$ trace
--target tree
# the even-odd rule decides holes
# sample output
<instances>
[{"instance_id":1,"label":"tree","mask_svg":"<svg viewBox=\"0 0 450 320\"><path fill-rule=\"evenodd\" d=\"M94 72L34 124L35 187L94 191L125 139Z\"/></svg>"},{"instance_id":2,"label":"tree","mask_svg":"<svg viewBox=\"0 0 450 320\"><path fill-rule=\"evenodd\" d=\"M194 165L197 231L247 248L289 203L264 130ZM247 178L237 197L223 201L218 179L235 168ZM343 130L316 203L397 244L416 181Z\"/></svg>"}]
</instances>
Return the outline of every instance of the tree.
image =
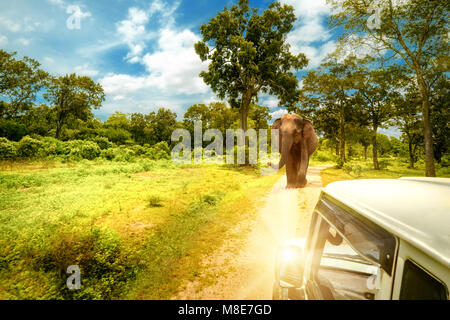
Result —
<instances>
[{"instance_id":1,"label":"tree","mask_svg":"<svg viewBox=\"0 0 450 320\"><path fill-rule=\"evenodd\" d=\"M448 2L439 0L418 0L410 1L378 0L377 4L381 10L380 15L380 25L375 29L366 21L373 12L369 12L369 8L373 5L373 1L359 0L327 0L332 6L334 12L330 18L330 27L337 27L343 26L349 31L343 36L347 39L351 36L360 35L359 40L374 49L379 50L387 50L395 54L386 56L392 59L401 58L409 69L414 73L421 97L422 119L425 142L426 176L435 177L435 171L433 153L433 140L430 113L431 106L430 97L430 85L426 76L431 66L433 57L449 52L448 32L449 14Z\"/></svg>"},{"instance_id":2,"label":"tree","mask_svg":"<svg viewBox=\"0 0 450 320\"><path fill-rule=\"evenodd\" d=\"M423 142L423 131L421 130L420 111L420 104L421 100L420 95L415 86L408 86L404 95L396 97L394 101L395 107L395 111L394 118L392 123L398 126L402 132L402 137L408 146L409 164L409 168L413 168L418 159L417 152L418 148Z\"/></svg>"},{"instance_id":3,"label":"tree","mask_svg":"<svg viewBox=\"0 0 450 320\"><path fill-rule=\"evenodd\" d=\"M251 104L250 106L249 117L254 123L255 128L254 128L258 133L260 129L264 129L268 128L268 124L271 119L272 121L272 117L269 112L270 108L262 106L255 104Z\"/></svg>"},{"instance_id":4,"label":"tree","mask_svg":"<svg viewBox=\"0 0 450 320\"><path fill-rule=\"evenodd\" d=\"M450 81L445 73L441 72L437 77L431 88L431 111L432 129L434 141L434 158L440 163L443 156L448 155L450 147L450 125L449 127L450 119Z\"/></svg>"},{"instance_id":5,"label":"tree","mask_svg":"<svg viewBox=\"0 0 450 320\"><path fill-rule=\"evenodd\" d=\"M71 116L77 119L85 120L92 115L91 108L98 109L105 98L104 92L102 86L96 83L86 76L77 76L76 74L73 74L51 79L49 87L44 96L52 105L56 114L56 138L60 138L61 131L62 127Z\"/></svg>"},{"instance_id":6,"label":"tree","mask_svg":"<svg viewBox=\"0 0 450 320\"><path fill-rule=\"evenodd\" d=\"M48 78L48 74L39 68L40 66L39 62L25 56L21 61L15 58L16 52L10 53L0 50L0 98L3 98L9 101L8 107L3 113L3 117L10 118L17 116L18 114L31 108L31 104L36 98L36 93L45 86Z\"/></svg>"},{"instance_id":7,"label":"tree","mask_svg":"<svg viewBox=\"0 0 450 320\"><path fill-rule=\"evenodd\" d=\"M249 8L249 0L239 0L238 5L234 5L230 9L226 7L207 23L201 26L202 41L195 44L195 49L202 61L210 61L208 71L202 71L200 75L206 84L210 86L220 99L227 99L230 105L240 111L240 128L247 131L247 120L250 104L258 99L258 94L262 92L277 95L282 105L294 105L298 99L298 81L293 71L301 69L307 65L307 60L304 54L292 55L289 50L289 46L286 42L286 36L291 30L296 19L292 6L282 5L277 2L271 3L261 16L257 13L257 9Z\"/></svg>"},{"instance_id":8,"label":"tree","mask_svg":"<svg viewBox=\"0 0 450 320\"><path fill-rule=\"evenodd\" d=\"M351 56L341 61L338 57L331 55L317 70L311 71L303 79L302 95L300 101L301 110L305 114L310 115L314 122L314 128L325 133L325 138L331 138L336 139L339 144L339 150L340 160L343 164L346 160L345 154L346 132L346 126L352 122L354 117L354 98L352 93L354 85L353 76L356 71L356 62L355 58ZM300 114L300 107L295 110Z\"/></svg>"},{"instance_id":9,"label":"tree","mask_svg":"<svg viewBox=\"0 0 450 320\"><path fill-rule=\"evenodd\" d=\"M394 111L392 100L398 95L396 90L398 86L396 84L402 76L401 71L396 66L392 66L385 68L369 69L370 66L365 65L364 61L360 61L358 70L354 76L354 83L357 96L361 102L359 104L363 118L363 122L367 122L371 125L373 158L373 165L375 170L379 170L378 156L377 137L378 128L383 127L392 118Z\"/></svg>"},{"instance_id":10,"label":"tree","mask_svg":"<svg viewBox=\"0 0 450 320\"><path fill-rule=\"evenodd\" d=\"M149 117L154 131L153 137L153 141L157 141L154 143L165 141L168 145L172 145L171 137L174 130L178 128L178 124L176 118L177 118L177 114L168 109L161 108L156 112L150 112Z\"/></svg>"}]
</instances>

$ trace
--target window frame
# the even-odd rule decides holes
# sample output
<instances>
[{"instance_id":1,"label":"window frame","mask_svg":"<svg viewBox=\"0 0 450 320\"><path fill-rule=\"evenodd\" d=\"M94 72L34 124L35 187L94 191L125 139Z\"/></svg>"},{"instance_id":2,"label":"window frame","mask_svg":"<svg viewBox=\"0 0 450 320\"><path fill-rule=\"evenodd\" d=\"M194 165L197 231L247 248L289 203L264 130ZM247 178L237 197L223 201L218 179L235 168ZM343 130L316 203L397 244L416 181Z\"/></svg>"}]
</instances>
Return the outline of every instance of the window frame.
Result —
<instances>
[{"instance_id":1,"label":"window frame","mask_svg":"<svg viewBox=\"0 0 450 320\"><path fill-rule=\"evenodd\" d=\"M404 288L405 274L405 268L408 262L410 263L421 271L429 276L442 286L445 292L445 300L449 300L449 291L447 286L445 282L431 272L426 268L421 265L411 258L406 258L403 264L401 279L398 298L400 299Z\"/></svg>"}]
</instances>

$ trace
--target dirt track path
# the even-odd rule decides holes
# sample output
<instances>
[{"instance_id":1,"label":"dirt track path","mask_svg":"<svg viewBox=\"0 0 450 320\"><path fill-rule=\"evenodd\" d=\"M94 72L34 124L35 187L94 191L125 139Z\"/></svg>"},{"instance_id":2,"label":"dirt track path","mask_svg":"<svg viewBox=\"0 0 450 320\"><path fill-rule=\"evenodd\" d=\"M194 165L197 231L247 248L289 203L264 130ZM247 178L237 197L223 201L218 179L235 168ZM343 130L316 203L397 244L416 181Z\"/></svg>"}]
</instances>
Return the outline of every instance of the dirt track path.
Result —
<instances>
[{"instance_id":1,"label":"dirt track path","mask_svg":"<svg viewBox=\"0 0 450 320\"><path fill-rule=\"evenodd\" d=\"M265 203L254 220L244 222L235 229L236 234L240 234L245 230L250 230L244 239L232 240L227 242L218 250L217 254L212 255L203 262L205 269L205 276L215 278L214 284L207 287L201 287L199 282L186 282L184 290L176 295L173 299L204 299L217 300L228 299L232 300L249 299L257 300L262 299L272 299L272 289L274 277L274 257L279 244L294 236L305 237L308 229L311 215L319 196L322 185L320 175L320 171L328 166L317 166L308 168L308 183L305 189L285 189L286 177L284 176L276 183L266 199Z\"/></svg>"}]
</instances>

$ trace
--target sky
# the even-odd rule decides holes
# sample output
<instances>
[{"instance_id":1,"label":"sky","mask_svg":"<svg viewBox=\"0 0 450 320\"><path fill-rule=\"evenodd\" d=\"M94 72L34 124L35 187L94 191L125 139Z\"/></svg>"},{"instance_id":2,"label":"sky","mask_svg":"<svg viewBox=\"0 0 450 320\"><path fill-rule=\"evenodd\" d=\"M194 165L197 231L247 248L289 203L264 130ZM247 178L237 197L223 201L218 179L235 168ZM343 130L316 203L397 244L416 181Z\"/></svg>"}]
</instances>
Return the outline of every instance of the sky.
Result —
<instances>
[{"instance_id":1,"label":"sky","mask_svg":"<svg viewBox=\"0 0 450 320\"><path fill-rule=\"evenodd\" d=\"M28 56L38 60L44 69L54 75L75 73L88 76L102 84L107 97L101 108L95 111L95 116L104 120L115 111L149 113L162 107L168 108L177 113L180 119L189 106L198 103L209 103L219 100L199 76L200 71L207 69L207 64L202 62L195 52L193 45L201 39L200 26L207 22L226 6L234 5L238 0L28 0L0 1L0 48L9 52L17 51L19 57ZM280 0L294 7L297 20L288 38L292 53L303 52L310 61L309 66L297 74L299 81L305 72L318 66L325 57L334 50L339 33L328 28L326 20L330 12L325 0ZM260 94L258 104L269 107L274 120L287 111L279 107L276 97ZM267 0L250 0L250 6L263 10L273 1Z\"/></svg>"}]
</instances>

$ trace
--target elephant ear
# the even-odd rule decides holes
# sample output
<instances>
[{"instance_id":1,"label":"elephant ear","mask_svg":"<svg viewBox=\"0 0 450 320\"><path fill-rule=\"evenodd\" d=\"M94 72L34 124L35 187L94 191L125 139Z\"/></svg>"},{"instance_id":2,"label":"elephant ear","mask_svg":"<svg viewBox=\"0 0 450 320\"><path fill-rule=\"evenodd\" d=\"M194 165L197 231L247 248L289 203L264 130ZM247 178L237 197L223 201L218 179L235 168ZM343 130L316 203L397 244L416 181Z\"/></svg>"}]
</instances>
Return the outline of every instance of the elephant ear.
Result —
<instances>
[{"instance_id":1,"label":"elephant ear","mask_svg":"<svg viewBox=\"0 0 450 320\"><path fill-rule=\"evenodd\" d=\"M272 129L280 129L281 125L281 118L277 119L276 119L273 124L272 127Z\"/></svg>"},{"instance_id":2,"label":"elephant ear","mask_svg":"<svg viewBox=\"0 0 450 320\"><path fill-rule=\"evenodd\" d=\"M303 119L303 127L302 134L304 138L309 138L313 136L314 132L313 126L311 122L308 120Z\"/></svg>"},{"instance_id":3,"label":"elephant ear","mask_svg":"<svg viewBox=\"0 0 450 320\"><path fill-rule=\"evenodd\" d=\"M281 122L282 124L281 118L275 120L272 126L272 130L279 130L281 127ZM281 152L282 141L282 137L281 132L279 132L278 139L278 151Z\"/></svg>"}]
</instances>

